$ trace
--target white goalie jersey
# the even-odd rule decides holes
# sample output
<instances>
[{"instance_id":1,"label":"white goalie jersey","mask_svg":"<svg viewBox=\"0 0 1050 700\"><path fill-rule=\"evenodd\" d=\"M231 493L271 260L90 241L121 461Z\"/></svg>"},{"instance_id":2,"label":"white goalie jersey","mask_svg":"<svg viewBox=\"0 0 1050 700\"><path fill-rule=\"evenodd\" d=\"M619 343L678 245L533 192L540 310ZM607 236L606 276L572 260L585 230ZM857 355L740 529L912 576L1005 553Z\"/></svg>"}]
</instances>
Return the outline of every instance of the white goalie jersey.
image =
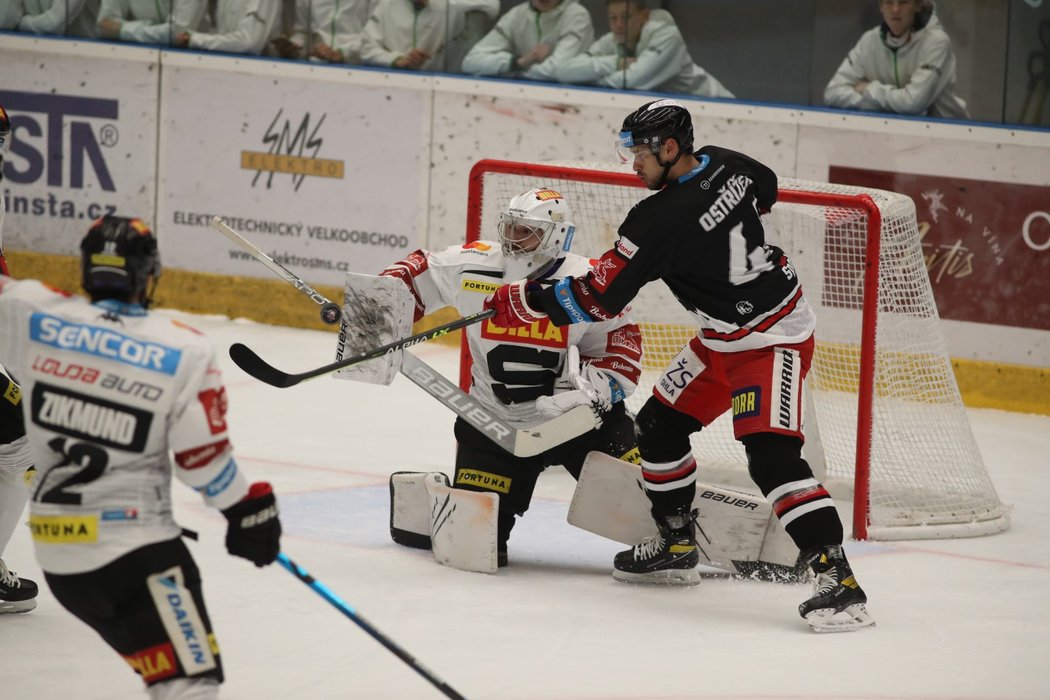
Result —
<instances>
[{"instance_id":1,"label":"white goalie jersey","mask_svg":"<svg viewBox=\"0 0 1050 700\"><path fill-rule=\"evenodd\" d=\"M615 317L603 322L559 327L545 319L525 328L509 329L496 327L489 320L467 327L465 331L472 360L471 396L497 417L521 427L528 427L545 419L535 407L537 397L556 393L569 346L577 346L582 363L598 368L609 381L614 401L621 401L634 391L641 372L642 343L639 328L631 319L629 307ZM414 320L443 307L452 306L463 316L482 311L485 298L500 286L517 280L504 277L504 255L498 242L477 241L435 252L419 250L380 273L399 278L410 287L415 303ZM562 277L586 274L590 267L590 260L570 253L537 281L547 287Z\"/></svg>"},{"instance_id":2,"label":"white goalie jersey","mask_svg":"<svg viewBox=\"0 0 1050 700\"><path fill-rule=\"evenodd\" d=\"M21 384L27 437L36 471L30 505L30 524L38 562L49 573L70 574L94 570L141 546L178 537L181 531L172 514L171 474L200 493L207 505L224 510L248 494L248 483L234 459L226 428L226 397L213 347L201 333L171 318L147 313L142 307L104 300L94 304L53 291L35 280L16 281L0 275L0 357Z\"/></svg>"}]
</instances>

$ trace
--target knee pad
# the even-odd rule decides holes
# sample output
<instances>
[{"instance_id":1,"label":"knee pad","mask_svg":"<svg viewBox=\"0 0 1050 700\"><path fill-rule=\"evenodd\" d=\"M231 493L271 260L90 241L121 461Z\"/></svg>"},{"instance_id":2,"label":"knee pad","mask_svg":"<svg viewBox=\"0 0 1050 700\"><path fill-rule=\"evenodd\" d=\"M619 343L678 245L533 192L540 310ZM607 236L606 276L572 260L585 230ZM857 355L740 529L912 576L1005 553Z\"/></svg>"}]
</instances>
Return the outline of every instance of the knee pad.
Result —
<instances>
[{"instance_id":1,"label":"knee pad","mask_svg":"<svg viewBox=\"0 0 1050 700\"><path fill-rule=\"evenodd\" d=\"M640 410L636 419L638 438L638 445L644 459L651 462L670 462L681 458L690 451L689 435L702 429L703 425L696 418L673 409L655 398L650 398Z\"/></svg>"},{"instance_id":2,"label":"knee pad","mask_svg":"<svg viewBox=\"0 0 1050 700\"><path fill-rule=\"evenodd\" d=\"M813 474L808 464L801 456L802 441L797 437L772 433L761 433L744 436L741 441L744 445L748 459L749 475L765 496L774 489L788 482L812 478Z\"/></svg>"}]
</instances>

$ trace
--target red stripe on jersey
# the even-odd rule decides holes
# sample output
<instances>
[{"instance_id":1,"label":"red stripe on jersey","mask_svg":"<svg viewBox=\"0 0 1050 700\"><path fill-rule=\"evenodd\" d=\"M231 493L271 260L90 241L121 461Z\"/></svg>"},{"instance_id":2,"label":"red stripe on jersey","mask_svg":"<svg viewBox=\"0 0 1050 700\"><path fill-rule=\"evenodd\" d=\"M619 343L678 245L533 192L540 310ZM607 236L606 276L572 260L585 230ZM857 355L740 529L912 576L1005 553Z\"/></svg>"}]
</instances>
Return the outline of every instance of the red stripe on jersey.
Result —
<instances>
[{"instance_id":1,"label":"red stripe on jersey","mask_svg":"<svg viewBox=\"0 0 1050 700\"><path fill-rule=\"evenodd\" d=\"M653 483L665 483L686 477L696 471L696 459L690 458L678 468L670 471L662 472L653 472L646 470L643 465L642 473L644 480Z\"/></svg>"},{"instance_id":2,"label":"red stripe on jersey","mask_svg":"<svg viewBox=\"0 0 1050 700\"><path fill-rule=\"evenodd\" d=\"M174 454L175 460L180 467L187 470L197 469L210 463L217 456L224 453L228 449L230 444L228 440L225 439L218 442L205 445L180 452Z\"/></svg>"},{"instance_id":3,"label":"red stripe on jersey","mask_svg":"<svg viewBox=\"0 0 1050 700\"><path fill-rule=\"evenodd\" d=\"M794 311L802 296L802 290L799 285L794 294L783 307L773 314L767 317L753 327L743 327L728 333L724 333L707 328L703 329L703 337L716 340L729 341L738 340L754 332L764 332Z\"/></svg>"},{"instance_id":4,"label":"red stripe on jersey","mask_svg":"<svg viewBox=\"0 0 1050 700\"><path fill-rule=\"evenodd\" d=\"M612 313L605 309L597 300L592 289L583 281L587 278L573 278L570 284L570 289L578 306L594 320L600 321L609 320L616 317L618 314Z\"/></svg>"},{"instance_id":5,"label":"red stripe on jersey","mask_svg":"<svg viewBox=\"0 0 1050 700\"><path fill-rule=\"evenodd\" d=\"M421 250L417 250L403 260L393 264L381 272L379 276L389 276L399 278L407 285L413 296L415 304L413 321L419 321L425 314L425 305L415 287L414 278L428 269L428 261L425 253Z\"/></svg>"},{"instance_id":6,"label":"red stripe on jersey","mask_svg":"<svg viewBox=\"0 0 1050 700\"><path fill-rule=\"evenodd\" d=\"M803 489L791 492L776 500L773 506L775 513L779 517L791 509L804 503L822 498L831 498L824 486L817 484L817 485Z\"/></svg>"}]
</instances>

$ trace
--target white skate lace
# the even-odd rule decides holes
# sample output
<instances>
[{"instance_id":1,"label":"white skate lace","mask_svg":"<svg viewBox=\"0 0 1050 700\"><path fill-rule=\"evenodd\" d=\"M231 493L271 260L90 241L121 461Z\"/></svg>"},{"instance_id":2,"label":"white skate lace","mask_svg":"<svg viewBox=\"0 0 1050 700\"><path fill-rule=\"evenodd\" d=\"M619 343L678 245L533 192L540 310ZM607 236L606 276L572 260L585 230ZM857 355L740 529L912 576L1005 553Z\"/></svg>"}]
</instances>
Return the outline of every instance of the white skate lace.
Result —
<instances>
[{"instance_id":1,"label":"white skate lace","mask_svg":"<svg viewBox=\"0 0 1050 700\"><path fill-rule=\"evenodd\" d=\"M834 569L829 569L829 571L821 573L815 574L814 585L814 597L824 595L834 590L838 584L837 578L834 574Z\"/></svg>"},{"instance_id":2,"label":"white skate lace","mask_svg":"<svg viewBox=\"0 0 1050 700\"><path fill-rule=\"evenodd\" d=\"M14 572L10 571L1 558L0 560L0 584L9 588L18 588L21 584L20 579L16 576Z\"/></svg>"},{"instance_id":3,"label":"white skate lace","mask_svg":"<svg viewBox=\"0 0 1050 700\"><path fill-rule=\"evenodd\" d=\"M659 535L647 538L634 547L634 560L640 560L650 558L658 554L663 549L664 543L663 538Z\"/></svg>"}]
</instances>

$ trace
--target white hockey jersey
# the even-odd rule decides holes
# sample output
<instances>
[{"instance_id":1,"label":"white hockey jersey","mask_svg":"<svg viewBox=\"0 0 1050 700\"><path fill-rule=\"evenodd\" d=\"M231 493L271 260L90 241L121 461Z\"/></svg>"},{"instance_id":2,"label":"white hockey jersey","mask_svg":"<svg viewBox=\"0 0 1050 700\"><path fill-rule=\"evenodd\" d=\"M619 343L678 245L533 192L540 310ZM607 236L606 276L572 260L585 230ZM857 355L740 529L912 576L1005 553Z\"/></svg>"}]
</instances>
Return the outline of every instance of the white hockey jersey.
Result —
<instances>
[{"instance_id":1,"label":"white hockey jersey","mask_svg":"<svg viewBox=\"0 0 1050 700\"><path fill-rule=\"evenodd\" d=\"M39 565L48 573L68 574L94 570L139 547L180 536L173 516L170 491L171 475L200 492L207 504L223 510L244 498L249 486L234 460L225 424L226 396L212 346L202 334L174 319L148 313L141 307L107 300L94 304L50 290L41 283L0 277L0 357L22 384L27 436L37 472L30 504L30 524Z\"/></svg>"},{"instance_id":2,"label":"white hockey jersey","mask_svg":"<svg viewBox=\"0 0 1050 700\"><path fill-rule=\"evenodd\" d=\"M601 369L610 379L614 400L621 400L633 392L640 377L642 350L640 328L631 320L629 306L615 317L604 322L557 327L546 318L525 328L513 329L499 328L487 320L465 328L472 361L471 396L500 419L525 427L549 418L536 411L535 398L554 393L554 384L562 372L569 345L578 346L581 362ZM503 254L498 243L479 241L435 252L420 250L381 273L398 277L410 284L416 303L416 321L427 313L452 305L463 316L482 311L485 298L502 285L517 280L504 278ZM589 259L570 253L561 263L537 281L548 286L564 276L585 274L590 268Z\"/></svg>"}]
</instances>

